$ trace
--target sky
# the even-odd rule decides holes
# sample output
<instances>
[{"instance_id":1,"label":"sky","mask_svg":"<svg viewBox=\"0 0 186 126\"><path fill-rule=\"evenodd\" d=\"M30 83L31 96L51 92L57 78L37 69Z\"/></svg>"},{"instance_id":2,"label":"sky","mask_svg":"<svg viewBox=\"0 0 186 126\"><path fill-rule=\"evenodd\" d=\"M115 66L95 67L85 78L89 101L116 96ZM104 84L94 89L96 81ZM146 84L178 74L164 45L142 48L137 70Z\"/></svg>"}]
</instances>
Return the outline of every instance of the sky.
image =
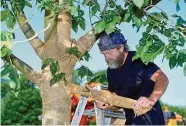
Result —
<instances>
[{"instance_id":1,"label":"sky","mask_svg":"<svg viewBox=\"0 0 186 126\"><path fill-rule=\"evenodd\" d=\"M165 93L162 97L161 100L165 103L172 105L182 105L186 106L186 78L183 73L183 68L179 67L170 70L168 63L165 59L162 63L162 56L160 56L156 58L154 62L158 65L167 76L169 79L169 85ZM24 43L20 43L14 44L13 49L13 53L22 60L28 64L33 68L38 71L40 71L41 66L41 62L39 58L34 51L30 45L29 42L22 42ZM91 60L88 62L81 62L94 72L107 69L107 66L104 60L104 58L102 54L100 54L97 44L94 44L93 48L90 51L91 56ZM128 41L128 45L130 46L130 50L135 50L135 47L138 43L142 35L141 34L144 29L143 28L137 33L135 28L134 27L133 29L131 24L124 23L118 27L120 28L123 34ZM26 8L25 10L25 14L28 18L32 17L29 21L32 27L36 32L41 32L44 28L44 23L43 25L44 17L43 18L44 13L39 11L38 11L37 7L32 7L34 8ZM176 13L179 15L183 16L184 19L186 19L186 4L182 1L184 0L180 0L180 4L181 10L178 12L176 12L176 5L173 0L172 1L168 0L164 0L159 3L156 5L165 11L169 15L175 14ZM84 35L87 31L91 29L90 23L89 20L86 20L87 23L85 31L80 30L76 33L72 32L72 38L78 39L80 36ZM15 34L16 38L13 42L21 41L26 39L20 28L16 28L18 29L15 29ZM1 23L1 27L3 31L7 29L4 23ZM43 33L42 33L38 35L42 41L43 39ZM75 67L75 68L79 68L81 63L77 63ZM153 8L149 11L157 11L157 9ZM3 63L1 60L1 65L3 65ZM85 12L87 12L86 9ZM17 23L16 26L18 26ZM183 47L186 48L186 46Z\"/></svg>"}]
</instances>

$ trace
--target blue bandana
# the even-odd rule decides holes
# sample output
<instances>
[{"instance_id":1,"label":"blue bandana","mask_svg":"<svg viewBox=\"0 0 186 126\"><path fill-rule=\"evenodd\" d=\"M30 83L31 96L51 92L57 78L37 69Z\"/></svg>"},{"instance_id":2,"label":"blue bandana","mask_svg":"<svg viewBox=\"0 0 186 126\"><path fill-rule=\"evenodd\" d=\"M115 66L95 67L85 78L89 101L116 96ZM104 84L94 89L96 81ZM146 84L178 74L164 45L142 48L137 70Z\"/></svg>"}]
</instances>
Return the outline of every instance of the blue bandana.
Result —
<instances>
[{"instance_id":1,"label":"blue bandana","mask_svg":"<svg viewBox=\"0 0 186 126\"><path fill-rule=\"evenodd\" d=\"M114 32L113 32L109 34L105 34L100 37L99 41L98 46L100 50L100 51L109 50L111 49L120 47L121 44L126 44L127 42L127 40L125 40L124 36L118 31Z\"/></svg>"}]
</instances>

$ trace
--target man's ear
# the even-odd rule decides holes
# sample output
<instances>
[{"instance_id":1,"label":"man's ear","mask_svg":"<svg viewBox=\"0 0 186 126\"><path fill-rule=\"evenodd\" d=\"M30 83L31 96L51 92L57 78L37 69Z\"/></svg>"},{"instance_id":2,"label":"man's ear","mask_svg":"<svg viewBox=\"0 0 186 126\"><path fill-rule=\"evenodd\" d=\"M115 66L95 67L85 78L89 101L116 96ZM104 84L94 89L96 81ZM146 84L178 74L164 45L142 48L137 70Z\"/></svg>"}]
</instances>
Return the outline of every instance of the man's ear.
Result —
<instances>
[{"instance_id":1,"label":"man's ear","mask_svg":"<svg viewBox=\"0 0 186 126\"><path fill-rule=\"evenodd\" d=\"M122 44L119 50L121 51L119 52L122 52L124 51L124 46Z\"/></svg>"}]
</instances>

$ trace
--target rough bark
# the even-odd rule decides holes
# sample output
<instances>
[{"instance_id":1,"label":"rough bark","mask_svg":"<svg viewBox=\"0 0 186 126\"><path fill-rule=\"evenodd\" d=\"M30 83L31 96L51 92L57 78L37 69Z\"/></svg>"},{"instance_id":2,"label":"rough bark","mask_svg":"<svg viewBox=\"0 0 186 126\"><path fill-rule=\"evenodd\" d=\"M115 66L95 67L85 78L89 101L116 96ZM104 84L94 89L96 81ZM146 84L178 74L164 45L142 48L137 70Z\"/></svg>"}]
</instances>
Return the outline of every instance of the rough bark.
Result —
<instances>
[{"instance_id":1,"label":"rough bark","mask_svg":"<svg viewBox=\"0 0 186 126\"><path fill-rule=\"evenodd\" d=\"M51 87L49 81L45 82L47 83L43 83L40 89L41 90L41 94L43 107L43 114L42 124L45 125L69 125L70 123L70 119L71 101L71 93L69 89L62 83L58 83L52 86Z\"/></svg>"}]
</instances>

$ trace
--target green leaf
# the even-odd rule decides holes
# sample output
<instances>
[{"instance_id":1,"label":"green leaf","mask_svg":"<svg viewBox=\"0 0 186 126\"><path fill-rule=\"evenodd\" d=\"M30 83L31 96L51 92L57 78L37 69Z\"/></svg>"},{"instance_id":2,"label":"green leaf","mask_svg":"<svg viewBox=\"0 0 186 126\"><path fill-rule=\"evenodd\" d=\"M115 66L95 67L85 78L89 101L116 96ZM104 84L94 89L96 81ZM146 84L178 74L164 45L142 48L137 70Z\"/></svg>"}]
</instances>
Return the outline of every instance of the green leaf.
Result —
<instances>
[{"instance_id":1,"label":"green leaf","mask_svg":"<svg viewBox=\"0 0 186 126\"><path fill-rule=\"evenodd\" d=\"M185 63L186 61L186 49L182 49L184 50L180 50L178 54L177 52L178 57L177 55L177 62L178 62L177 66L179 66L183 67L183 63Z\"/></svg>"},{"instance_id":2,"label":"green leaf","mask_svg":"<svg viewBox=\"0 0 186 126\"><path fill-rule=\"evenodd\" d=\"M183 53L186 55L186 49L183 49L178 52Z\"/></svg>"},{"instance_id":3,"label":"green leaf","mask_svg":"<svg viewBox=\"0 0 186 126\"><path fill-rule=\"evenodd\" d=\"M8 76L11 72L13 68L12 65L11 65L7 63L5 63L3 67L4 68L1 72L1 77L2 77L8 74Z\"/></svg>"},{"instance_id":4,"label":"green leaf","mask_svg":"<svg viewBox=\"0 0 186 126\"><path fill-rule=\"evenodd\" d=\"M77 33L78 29L78 17L76 17L72 16L72 27L73 31Z\"/></svg>"},{"instance_id":5,"label":"green leaf","mask_svg":"<svg viewBox=\"0 0 186 126\"><path fill-rule=\"evenodd\" d=\"M62 73L57 74L56 77L56 82L57 82L63 78L65 78L66 73L60 72Z\"/></svg>"},{"instance_id":6,"label":"green leaf","mask_svg":"<svg viewBox=\"0 0 186 126\"><path fill-rule=\"evenodd\" d=\"M96 14L98 10L97 7L98 6L94 6L91 8L90 15L91 16L92 16Z\"/></svg>"},{"instance_id":7,"label":"green leaf","mask_svg":"<svg viewBox=\"0 0 186 126\"><path fill-rule=\"evenodd\" d=\"M85 21L83 20L79 20L79 25L83 31L84 29L85 31Z\"/></svg>"},{"instance_id":8,"label":"green leaf","mask_svg":"<svg viewBox=\"0 0 186 126\"><path fill-rule=\"evenodd\" d=\"M77 69L78 73L78 75L82 78L85 76L89 77L87 76L91 77L93 74L88 67L82 66L81 67Z\"/></svg>"},{"instance_id":9,"label":"green leaf","mask_svg":"<svg viewBox=\"0 0 186 126\"><path fill-rule=\"evenodd\" d=\"M71 48L67 48L65 51L65 53L67 53L71 55L74 55L78 58L82 57L83 54L79 51L77 47L73 47Z\"/></svg>"},{"instance_id":10,"label":"green leaf","mask_svg":"<svg viewBox=\"0 0 186 126\"><path fill-rule=\"evenodd\" d=\"M21 87L20 82L18 79L19 79L19 74L18 74L16 69L13 67L12 66L11 71L9 75L9 77L11 80L9 83L10 88L12 89L15 95L17 96L19 91ZM16 91L17 93L16 95L15 93Z\"/></svg>"},{"instance_id":11,"label":"green leaf","mask_svg":"<svg viewBox=\"0 0 186 126\"><path fill-rule=\"evenodd\" d=\"M32 8L32 4L26 0L25 1L25 5L31 8Z\"/></svg>"},{"instance_id":12,"label":"green leaf","mask_svg":"<svg viewBox=\"0 0 186 126\"><path fill-rule=\"evenodd\" d=\"M177 13L180 9L179 2L178 4L177 2L176 7Z\"/></svg>"},{"instance_id":13,"label":"green leaf","mask_svg":"<svg viewBox=\"0 0 186 126\"><path fill-rule=\"evenodd\" d=\"M132 57L132 61L133 61L139 58L137 54L136 54Z\"/></svg>"},{"instance_id":14,"label":"green leaf","mask_svg":"<svg viewBox=\"0 0 186 126\"><path fill-rule=\"evenodd\" d=\"M84 15L84 11L80 9L78 9L78 16L81 17Z\"/></svg>"},{"instance_id":15,"label":"green leaf","mask_svg":"<svg viewBox=\"0 0 186 126\"><path fill-rule=\"evenodd\" d=\"M78 11L77 7L73 6L70 6L70 10L72 15L76 15Z\"/></svg>"},{"instance_id":16,"label":"green leaf","mask_svg":"<svg viewBox=\"0 0 186 126\"><path fill-rule=\"evenodd\" d=\"M8 51L6 47L2 47L4 48L1 48L1 58L5 56L6 56Z\"/></svg>"},{"instance_id":17,"label":"green leaf","mask_svg":"<svg viewBox=\"0 0 186 126\"><path fill-rule=\"evenodd\" d=\"M159 41L160 40L158 36L157 35L153 35L152 37L154 41Z\"/></svg>"},{"instance_id":18,"label":"green leaf","mask_svg":"<svg viewBox=\"0 0 186 126\"><path fill-rule=\"evenodd\" d=\"M148 61L153 61L156 57L162 53L165 47L165 44L159 40L159 41L154 42L149 48L146 54L145 55L145 60Z\"/></svg>"},{"instance_id":19,"label":"green leaf","mask_svg":"<svg viewBox=\"0 0 186 126\"><path fill-rule=\"evenodd\" d=\"M179 41L182 43L178 44L183 47L186 41L182 35L179 36Z\"/></svg>"},{"instance_id":20,"label":"green leaf","mask_svg":"<svg viewBox=\"0 0 186 126\"><path fill-rule=\"evenodd\" d=\"M89 60L91 57L89 53L88 54L88 50L83 57L86 61L90 61Z\"/></svg>"},{"instance_id":21,"label":"green leaf","mask_svg":"<svg viewBox=\"0 0 186 126\"><path fill-rule=\"evenodd\" d=\"M95 26L96 33L98 33L102 32L105 28L105 21L103 20L101 21L99 21Z\"/></svg>"},{"instance_id":22,"label":"green leaf","mask_svg":"<svg viewBox=\"0 0 186 126\"><path fill-rule=\"evenodd\" d=\"M100 83L104 85L107 85L108 83L108 81L105 73L103 73L97 76L92 79L91 78L89 82L96 82Z\"/></svg>"},{"instance_id":23,"label":"green leaf","mask_svg":"<svg viewBox=\"0 0 186 126\"><path fill-rule=\"evenodd\" d=\"M78 23L72 23L72 27L73 31L77 33L78 29Z\"/></svg>"},{"instance_id":24,"label":"green leaf","mask_svg":"<svg viewBox=\"0 0 186 126\"><path fill-rule=\"evenodd\" d=\"M131 21L132 17L131 13L129 12L128 12L125 14L124 21L129 22Z\"/></svg>"},{"instance_id":25,"label":"green leaf","mask_svg":"<svg viewBox=\"0 0 186 126\"><path fill-rule=\"evenodd\" d=\"M114 1L112 1L109 3L110 7L110 8L114 8L116 5Z\"/></svg>"},{"instance_id":26,"label":"green leaf","mask_svg":"<svg viewBox=\"0 0 186 126\"><path fill-rule=\"evenodd\" d=\"M143 32L142 34L145 39L150 36L152 36L146 32Z\"/></svg>"},{"instance_id":27,"label":"green leaf","mask_svg":"<svg viewBox=\"0 0 186 126\"><path fill-rule=\"evenodd\" d=\"M1 57L3 57L7 55L11 55L12 53L12 42L8 41L1 41L0 45L1 53Z\"/></svg>"},{"instance_id":28,"label":"green leaf","mask_svg":"<svg viewBox=\"0 0 186 126\"><path fill-rule=\"evenodd\" d=\"M143 26L148 25L151 23L151 18L152 17L148 16L144 24L145 25Z\"/></svg>"},{"instance_id":29,"label":"green leaf","mask_svg":"<svg viewBox=\"0 0 186 126\"><path fill-rule=\"evenodd\" d=\"M144 3L144 0L133 0L133 2L140 10L143 5Z\"/></svg>"},{"instance_id":30,"label":"green leaf","mask_svg":"<svg viewBox=\"0 0 186 126\"><path fill-rule=\"evenodd\" d=\"M101 11L100 6L101 5L97 2L95 2L95 6L96 6L98 11Z\"/></svg>"},{"instance_id":31,"label":"green leaf","mask_svg":"<svg viewBox=\"0 0 186 126\"><path fill-rule=\"evenodd\" d=\"M16 23L16 20L12 12L13 11L9 11L8 15L7 13L6 23L7 27L11 29L12 28L13 28Z\"/></svg>"},{"instance_id":32,"label":"green leaf","mask_svg":"<svg viewBox=\"0 0 186 126\"><path fill-rule=\"evenodd\" d=\"M1 22L5 21L5 20L7 16L7 11L0 11L0 20Z\"/></svg>"},{"instance_id":33,"label":"green leaf","mask_svg":"<svg viewBox=\"0 0 186 126\"><path fill-rule=\"evenodd\" d=\"M16 87L16 83L14 81L10 81L9 84L9 85L11 89L15 89Z\"/></svg>"},{"instance_id":34,"label":"green leaf","mask_svg":"<svg viewBox=\"0 0 186 126\"><path fill-rule=\"evenodd\" d=\"M172 14L174 15L170 15L175 18L179 17L181 17L176 14Z\"/></svg>"},{"instance_id":35,"label":"green leaf","mask_svg":"<svg viewBox=\"0 0 186 126\"><path fill-rule=\"evenodd\" d=\"M13 43L12 41L15 37L14 33L3 31L0 32L0 38L1 36L0 41L1 39L0 43L1 43L0 47L6 46L7 48L12 49Z\"/></svg>"},{"instance_id":36,"label":"green leaf","mask_svg":"<svg viewBox=\"0 0 186 126\"><path fill-rule=\"evenodd\" d=\"M143 8L144 7L145 7L149 5L150 5L151 0L144 0Z\"/></svg>"},{"instance_id":37,"label":"green leaf","mask_svg":"<svg viewBox=\"0 0 186 126\"><path fill-rule=\"evenodd\" d=\"M177 20L177 25L182 24L186 24L186 21L182 18L180 16Z\"/></svg>"},{"instance_id":38,"label":"green leaf","mask_svg":"<svg viewBox=\"0 0 186 126\"><path fill-rule=\"evenodd\" d=\"M18 74L16 69L14 68L12 68L9 76L12 81L16 83L17 83L19 75Z\"/></svg>"},{"instance_id":39,"label":"green leaf","mask_svg":"<svg viewBox=\"0 0 186 126\"><path fill-rule=\"evenodd\" d=\"M152 26L150 25L146 28L146 32L148 32L148 33L152 30Z\"/></svg>"},{"instance_id":40,"label":"green leaf","mask_svg":"<svg viewBox=\"0 0 186 126\"><path fill-rule=\"evenodd\" d=\"M115 29L116 23L117 22L114 21L110 22L110 23L106 25L105 29L106 33L110 33L114 31Z\"/></svg>"},{"instance_id":41,"label":"green leaf","mask_svg":"<svg viewBox=\"0 0 186 126\"><path fill-rule=\"evenodd\" d=\"M159 24L162 20L162 14L161 13L153 12L155 13L151 13L151 18L152 18L154 22L152 23L155 23ZM155 24L152 25L157 26Z\"/></svg>"},{"instance_id":42,"label":"green leaf","mask_svg":"<svg viewBox=\"0 0 186 126\"><path fill-rule=\"evenodd\" d=\"M165 47L165 45L161 40L156 38L156 40L157 40L159 41L154 41L152 35L148 34L145 31L143 34L143 37L140 41L140 43L137 48L137 52L136 53L134 58L133 56L133 60L138 59L136 58L140 57L142 61L146 64L149 62L152 62L156 57L162 53ZM155 35L154 37L156 37Z\"/></svg>"},{"instance_id":43,"label":"green leaf","mask_svg":"<svg viewBox=\"0 0 186 126\"><path fill-rule=\"evenodd\" d=\"M170 69L172 69L176 66L177 62L177 60L176 55L173 55L169 60L169 65Z\"/></svg>"},{"instance_id":44,"label":"green leaf","mask_svg":"<svg viewBox=\"0 0 186 126\"><path fill-rule=\"evenodd\" d=\"M115 16L114 19L115 24L116 23L120 23L121 21L121 17L119 16Z\"/></svg>"},{"instance_id":45,"label":"green leaf","mask_svg":"<svg viewBox=\"0 0 186 126\"><path fill-rule=\"evenodd\" d=\"M171 33L176 31L175 30L174 28L168 28L170 29L165 29L164 34L165 36L170 37L171 37Z\"/></svg>"},{"instance_id":46,"label":"green leaf","mask_svg":"<svg viewBox=\"0 0 186 126\"><path fill-rule=\"evenodd\" d=\"M20 91L18 90L19 91L15 91L11 90L11 91L15 96L16 97L17 97Z\"/></svg>"},{"instance_id":47,"label":"green leaf","mask_svg":"<svg viewBox=\"0 0 186 126\"><path fill-rule=\"evenodd\" d=\"M146 45L144 45L148 47L152 45L152 41L146 41Z\"/></svg>"},{"instance_id":48,"label":"green leaf","mask_svg":"<svg viewBox=\"0 0 186 126\"><path fill-rule=\"evenodd\" d=\"M59 72L59 66L58 62L53 62L53 64L52 62L50 66L50 70L52 74L53 77L55 75L58 70Z\"/></svg>"},{"instance_id":49,"label":"green leaf","mask_svg":"<svg viewBox=\"0 0 186 126\"><path fill-rule=\"evenodd\" d=\"M54 75L54 76L50 81L50 86L51 86L63 79L65 82L66 84L66 78L65 80L66 73L60 72L62 73L60 73L56 75Z\"/></svg>"},{"instance_id":50,"label":"green leaf","mask_svg":"<svg viewBox=\"0 0 186 126\"><path fill-rule=\"evenodd\" d=\"M106 10L108 11L104 11L106 12L101 14L103 14L103 18L105 22L105 24L112 22L114 19L116 15L117 17L117 13L115 11L111 10Z\"/></svg>"},{"instance_id":51,"label":"green leaf","mask_svg":"<svg viewBox=\"0 0 186 126\"><path fill-rule=\"evenodd\" d=\"M183 71L185 76L186 76L186 63L185 63Z\"/></svg>"},{"instance_id":52,"label":"green leaf","mask_svg":"<svg viewBox=\"0 0 186 126\"><path fill-rule=\"evenodd\" d=\"M179 33L177 31L173 31L171 34L171 39L174 40L178 40L179 38Z\"/></svg>"},{"instance_id":53,"label":"green leaf","mask_svg":"<svg viewBox=\"0 0 186 126\"><path fill-rule=\"evenodd\" d=\"M0 34L0 38L1 36L0 41L1 39L0 43L1 43L0 47L3 48L1 47L5 46L10 49L12 49L13 44L12 41L15 37L14 33L5 31L1 31Z\"/></svg>"},{"instance_id":54,"label":"green leaf","mask_svg":"<svg viewBox=\"0 0 186 126\"><path fill-rule=\"evenodd\" d=\"M133 4L129 4L128 8L128 12L132 14L131 15L135 14L134 9L136 6Z\"/></svg>"},{"instance_id":55,"label":"green leaf","mask_svg":"<svg viewBox=\"0 0 186 126\"><path fill-rule=\"evenodd\" d=\"M137 28L141 27L143 23L141 18L137 18L136 16L135 20L135 24Z\"/></svg>"},{"instance_id":56,"label":"green leaf","mask_svg":"<svg viewBox=\"0 0 186 126\"><path fill-rule=\"evenodd\" d=\"M54 59L50 58L46 58L48 59L45 59L42 65L41 69L43 69L50 64L54 62Z\"/></svg>"}]
</instances>

